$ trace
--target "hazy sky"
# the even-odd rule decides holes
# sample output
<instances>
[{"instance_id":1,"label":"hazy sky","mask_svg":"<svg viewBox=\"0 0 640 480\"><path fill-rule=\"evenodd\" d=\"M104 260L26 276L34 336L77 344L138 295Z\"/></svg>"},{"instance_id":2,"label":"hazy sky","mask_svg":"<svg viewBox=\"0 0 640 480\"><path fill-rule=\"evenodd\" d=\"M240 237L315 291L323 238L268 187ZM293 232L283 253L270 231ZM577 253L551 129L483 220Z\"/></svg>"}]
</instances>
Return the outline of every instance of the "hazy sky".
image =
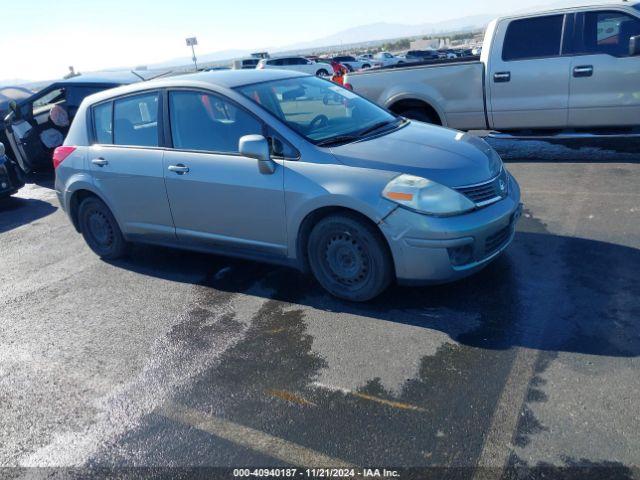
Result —
<instances>
[{"instance_id":1,"label":"hazy sky","mask_svg":"<svg viewBox=\"0 0 640 480\"><path fill-rule=\"evenodd\" d=\"M256 49L274 47L312 40L355 26L379 22L416 24L443 20L484 13L502 13L546 3L542 0L459 0L445 2L438 0L262 0L224 0L159 0L3 0L0 46L0 80L16 78L34 80L56 78L65 74L70 64L80 72L158 62L190 54L183 39L188 36L197 36L199 42L198 51L204 53L230 49Z\"/></svg>"}]
</instances>

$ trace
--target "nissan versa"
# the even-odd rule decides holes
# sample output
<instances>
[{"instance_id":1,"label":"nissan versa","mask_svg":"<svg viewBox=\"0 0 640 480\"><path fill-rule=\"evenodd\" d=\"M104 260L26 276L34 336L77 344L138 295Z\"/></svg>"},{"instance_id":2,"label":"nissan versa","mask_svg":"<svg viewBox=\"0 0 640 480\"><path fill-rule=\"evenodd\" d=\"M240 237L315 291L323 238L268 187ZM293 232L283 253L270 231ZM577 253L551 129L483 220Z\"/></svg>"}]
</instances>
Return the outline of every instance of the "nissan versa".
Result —
<instances>
[{"instance_id":1,"label":"nissan versa","mask_svg":"<svg viewBox=\"0 0 640 480\"><path fill-rule=\"evenodd\" d=\"M342 87L322 79L290 71L268 70L240 70L203 73L121 87L92 95L82 103L63 146L55 150L56 189L61 205L91 248L105 260L123 256L128 243L137 241L250 258L294 266L313 273L320 284L335 296L354 301L367 301L382 292L393 280L407 284L448 282L479 270L510 245L521 210L519 185L504 167L498 154L479 137L398 117Z\"/></svg>"}]
</instances>

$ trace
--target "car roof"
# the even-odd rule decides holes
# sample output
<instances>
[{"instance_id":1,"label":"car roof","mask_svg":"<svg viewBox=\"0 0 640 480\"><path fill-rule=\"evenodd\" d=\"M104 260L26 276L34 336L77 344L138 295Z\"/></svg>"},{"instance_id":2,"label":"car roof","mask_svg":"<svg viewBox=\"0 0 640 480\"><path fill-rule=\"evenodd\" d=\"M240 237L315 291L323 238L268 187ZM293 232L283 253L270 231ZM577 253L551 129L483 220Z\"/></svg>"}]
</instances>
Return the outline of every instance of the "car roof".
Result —
<instances>
[{"instance_id":1,"label":"car roof","mask_svg":"<svg viewBox=\"0 0 640 480\"><path fill-rule=\"evenodd\" d=\"M212 85L230 89L251 84L276 80L312 76L308 74L289 70L269 69L263 70L253 69L226 70L195 73L153 80L116 88L94 94L88 97L88 103L94 103L123 95L156 88L186 87L203 88Z\"/></svg>"}]
</instances>

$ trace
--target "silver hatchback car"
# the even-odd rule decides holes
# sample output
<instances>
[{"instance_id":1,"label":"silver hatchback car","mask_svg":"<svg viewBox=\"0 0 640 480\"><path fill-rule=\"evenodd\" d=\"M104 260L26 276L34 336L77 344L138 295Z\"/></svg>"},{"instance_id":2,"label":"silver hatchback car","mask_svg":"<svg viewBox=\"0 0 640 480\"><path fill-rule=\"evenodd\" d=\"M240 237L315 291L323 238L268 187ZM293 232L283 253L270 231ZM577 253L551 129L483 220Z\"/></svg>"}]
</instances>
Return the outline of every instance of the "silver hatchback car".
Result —
<instances>
[{"instance_id":1,"label":"silver hatchback car","mask_svg":"<svg viewBox=\"0 0 640 480\"><path fill-rule=\"evenodd\" d=\"M320 284L336 297L356 301L367 301L382 292L393 280L407 284L444 283L477 271L502 252L511 242L521 210L519 185L504 167L499 156L485 141L467 134L400 118L342 87L322 79L294 72L245 70L203 73L121 87L93 95L83 101L63 146L55 151L56 189L62 207L93 250L107 260L125 255L128 242L143 242L274 262L312 272Z\"/></svg>"}]
</instances>

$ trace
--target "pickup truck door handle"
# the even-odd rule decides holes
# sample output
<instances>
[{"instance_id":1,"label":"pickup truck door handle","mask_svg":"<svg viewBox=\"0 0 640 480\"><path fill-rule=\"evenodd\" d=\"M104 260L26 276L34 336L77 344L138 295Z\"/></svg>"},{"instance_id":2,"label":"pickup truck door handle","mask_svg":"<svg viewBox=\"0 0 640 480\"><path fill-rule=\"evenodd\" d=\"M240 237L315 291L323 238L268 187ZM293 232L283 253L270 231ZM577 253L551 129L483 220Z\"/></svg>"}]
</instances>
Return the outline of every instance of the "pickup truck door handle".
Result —
<instances>
[{"instance_id":1,"label":"pickup truck door handle","mask_svg":"<svg viewBox=\"0 0 640 480\"><path fill-rule=\"evenodd\" d=\"M591 77L593 74L593 70L594 70L592 65L584 65L580 66L576 66L573 70L573 76L576 77Z\"/></svg>"},{"instance_id":2,"label":"pickup truck door handle","mask_svg":"<svg viewBox=\"0 0 640 480\"><path fill-rule=\"evenodd\" d=\"M505 83L510 81L511 77L511 76L510 72L497 72L495 73L494 74L494 82L497 83Z\"/></svg>"},{"instance_id":3,"label":"pickup truck door handle","mask_svg":"<svg viewBox=\"0 0 640 480\"><path fill-rule=\"evenodd\" d=\"M189 172L189 168L183 164L179 164L175 165L172 165L168 166L168 170L175 173L179 175L182 175Z\"/></svg>"},{"instance_id":4,"label":"pickup truck door handle","mask_svg":"<svg viewBox=\"0 0 640 480\"><path fill-rule=\"evenodd\" d=\"M109 162L105 159L100 157L91 160L91 163L97 166L104 167L102 166L108 165Z\"/></svg>"}]
</instances>

